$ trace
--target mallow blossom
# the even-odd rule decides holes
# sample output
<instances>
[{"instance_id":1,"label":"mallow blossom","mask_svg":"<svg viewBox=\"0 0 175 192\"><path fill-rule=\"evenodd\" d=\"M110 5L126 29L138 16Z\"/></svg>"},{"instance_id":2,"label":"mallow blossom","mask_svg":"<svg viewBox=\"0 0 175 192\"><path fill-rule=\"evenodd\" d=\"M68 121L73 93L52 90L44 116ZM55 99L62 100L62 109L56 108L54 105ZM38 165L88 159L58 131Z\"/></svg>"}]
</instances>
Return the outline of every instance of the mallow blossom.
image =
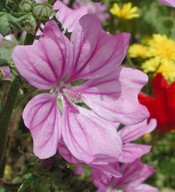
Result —
<instances>
[{"instance_id":1,"label":"mallow blossom","mask_svg":"<svg viewBox=\"0 0 175 192\"><path fill-rule=\"evenodd\" d=\"M167 6L171 7L175 7L175 0L159 0L159 2Z\"/></svg>"},{"instance_id":2,"label":"mallow blossom","mask_svg":"<svg viewBox=\"0 0 175 192\"><path fill-rule=\"evenodd\" d=\"M146 184L142 183L156 171L151 167L141 162L140 159L136 159L136 160L130 163L123 164L121 165L117 162L110 165L113 167L120 172L121 172L122 176L120 178L112 177L103 173L96 169L92 169L92 179L94 184L97 188L98 190L96 191L101 192L119 192L117 191L124 192L156 192L160 191L156 188Z\"/></svg>"},{"instance_id":3,"label":"mallow blossom","mask_svg":"<svg viewBox=\"0 0 175 192\"><path fill-rule=\"evenodd\" d=\"M149 152L151 148L149 145L144 145L132 143L130 143L134 141L145 134L148 133L152 132L156 127L156 120L152 118L148 124L147 120L146 120L142 122L135 125L126 126L119 130L118 133L122 141L122 151L120 155L117 160L118 162L123 163L130 163L141 157L143 155ZM83 169L81 165L88 165L89 167L97 169L104 173L105 175L112 176L117 178L121 177L121 173L112 166L107 162L106 163L102 162L97 164L96 162L92 162L88 164L77 159L71 153L67 148L63 141L62 140L59 144L58 148L59 152L64 159L70 163L76 166L76 172L77 174L81 174L83 173Z\"/></svg>"},{"instance_id":4,"label":"mallow blossom","mask_svg":"<svg viewBox=\"0 0 175 192\"><path fill-rule=\"evenodd\" d=\"M29 46L17 46L13 52L13 60L16 67L20 74L32 85L38 88L46 91L46 93L39 94L29 101L24 110L23 115L24 122L26 126L31 131L34 143L34 151L35 155L42 159L48 158L56 153L59 141L63 140L66 146L73 156L79 160L86 163L95 162L114 162L120 155L122 151L122 141L115 128L115 123L122 123L128 125L140 122L147 118L149 114L146 108L138 102L138 94L147 81L147 76L143 73L135 69L123 68L120 66L126 54L128 46L130 35L126 33L111 35L102 30L100 23L96 17L91 15L86 15L81 18L74 29L69 40L59 29L57 25L54 21L48 21L45 26L43 33L38 41Z\"/></svg>"}]
</instances>

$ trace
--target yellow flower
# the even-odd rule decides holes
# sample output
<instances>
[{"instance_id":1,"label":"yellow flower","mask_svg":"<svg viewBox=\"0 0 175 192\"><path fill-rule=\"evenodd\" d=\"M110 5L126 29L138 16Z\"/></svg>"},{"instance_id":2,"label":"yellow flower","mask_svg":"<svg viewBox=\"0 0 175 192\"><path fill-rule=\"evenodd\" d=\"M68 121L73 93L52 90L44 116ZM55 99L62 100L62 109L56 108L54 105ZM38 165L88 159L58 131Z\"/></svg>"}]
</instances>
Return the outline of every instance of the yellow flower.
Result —
<instances>
[{"instance_id":1,"label":"yellow flower","mask_svg":"<svg viewBox=\"0 0 175 192\"><path fill-rule=\"evenodd\" d=\"M114 15L120 18L121 19L131 19L139 17L138 9L139 8L135 6L133 7L132 8L132 4L133 3L129 2L125 4L124 3L122 7L118 7L120 6L116 3L115 2L110 10L110 12L113 16Z\"/></svg>"},{"instance_id":2,"label":"yellow flower","mask_svg":"<svg viewBox=\"0 0 175 192\"><path fill-rule=\"evenodd\" d=\"M175 62L175 41L171 39L170 39L165 35L155 34L157 35L153 35L152 41L151 39L148 44L149 44L149 48L148 55L150 57L157 57L155 58L159 59L160 63L164 64L165 63Z\"/></svg>"},{"instance_id":3,"label":"yellow flower","mask_svg":"<svg viewBox=\"0 0 175 192\"><path fill-rule=\"evenodd\" d=\"M170 82L173 82L175 79L175 64L174 64L170 62L171 63L167 63L161 64L156 73L158 73L158 72L163 74L166 79Z\"/></svg>"},{"instance_id":4,"label":"yellow flower","mask_svg":"<svg viewBox=\"0 0 175 192\"><path fill-rule=\"evenodd\" d=\"M140 44L134 43L136 44L131 45L129 48L128 53L131 58L146 58L147 56L147 47Z\"/></svg>"},{"instance_id":5,"label":"yellow flower","mask_svg":"<svg viewBox=\"0 0 175 192\"><path fill-rule=\"evenodd\" d=\"M154 76L155 75L158 73L162 73L165 78L170 82L173 82L175 79L175 63L170 62L168 63L169 62L163 63L161 64L158 58L152 58L154 59L150 59L146 61L142 64L142 68L145 73L154 72Z\"/></svg>"},{"instance_id":6,"label":"yellow flower","mask_svg":"<svg viewBox=\"0 0 175 192\"><path fill-rule=\"evenodd\" d=\"M153 58L153 59L146 60L142 65L143 66L141 66L143 70L145 73L152 72L156 72L156 71L158 68L160 64L158 59L157 58Z\"/></svg>"}]
</instances>

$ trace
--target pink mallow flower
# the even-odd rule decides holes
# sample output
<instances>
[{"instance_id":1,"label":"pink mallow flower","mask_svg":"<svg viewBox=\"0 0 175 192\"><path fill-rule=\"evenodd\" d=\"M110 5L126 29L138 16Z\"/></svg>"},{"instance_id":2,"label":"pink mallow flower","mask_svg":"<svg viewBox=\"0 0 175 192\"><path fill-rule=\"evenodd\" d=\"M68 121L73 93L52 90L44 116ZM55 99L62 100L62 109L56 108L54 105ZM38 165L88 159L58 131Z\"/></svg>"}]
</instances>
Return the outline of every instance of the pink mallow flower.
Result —
<instances>
[{"instance_id":1,"label":"pink mallow flower","mask_svg":"<svg viewBox=\"0 0 175 192\"><path fill-rule=\"evenodd\" d=\"M118 157L117 161L123 163L130 163L141 157L141 156L150 151L151 147L147 145L143 145L131 143L129 143L133 141L144 135L144 134L152 132L156 127L156 121L155 119L151 119L149 123L147 123L147 120L135 125L126 126L120 130L119 129L118 133L122 141L122 151L119 157ZM94 162L87 164L84 162L80 161L74 157L71 153L67 148L63 141L58 143L60 144L59 145L58 149L62 157L70 163L75 165L76 167L76 173L78 174L82 174L83 170L81 166L82 164L87 165L92 168L95 168L106 174L110 176L119 177L121 177L121 173L112 166L107 162L102 162L98 163Z\"/></svg>"},{"instance_id":2,"label":"pink mallow flower","mask_svg":"<svg viewBox=\"0 0 175 192\"><path fill-rule=\"evenodd\" d=\"M167 6L171 7L175 7L175 0L159 0L159 2Z\"/></svg>"},{"instance_id":3,"label":"pink mallow flower","mask_svg":"<svg viewBox=\"0 0 175 192\"><path fill-rule=\"evenodd\" d=\"M39 41L29 46L17 46L14 50L12 55L15 66L22 76L32 85L40 89L44 89L48 93L43 93L36 96L28 103L24 110L23 115L24 122L31 132L34 143L34 151L35 155L42 159L48 158L56 153L59 142L62 138L66 146L75 158L86 163L97 162L115 161L121 154L122 142L113 124L116 122L127 124L134 124L142 121L147 118L149 114L146 108L138 102L138 94L147 81L147 76L143 73L137 70L128 68L123 68L120 66L125 56L128 46L130 35L126 33L122 33L117 35L111 35L103 31L97 17L90 15L86 15L81 18L74 29L69 40L59 29L57 25L54 21L47 22ZM89 109L80 106L83 101Z\"/></svg>"},{"instance_id":4,"label":"pink mallow flower","mask_svg":"<svg viewBox=\"0 0 175 192\"><path fill-rule=\"evenodd\" d=\"M110 164L123 175L119 178L118 178L104 174L104 172L102 172L96 169L93 169L91 174L93 181L94 185L98 188L97 192L117 192L118 190L121 192L156 192L160 191L156 188L146 184L142 183L155 172L153 168L141 162L140 159L136 159L136 160L130 163L120 165L117 163Z\"/></svg>"}]
</instances>

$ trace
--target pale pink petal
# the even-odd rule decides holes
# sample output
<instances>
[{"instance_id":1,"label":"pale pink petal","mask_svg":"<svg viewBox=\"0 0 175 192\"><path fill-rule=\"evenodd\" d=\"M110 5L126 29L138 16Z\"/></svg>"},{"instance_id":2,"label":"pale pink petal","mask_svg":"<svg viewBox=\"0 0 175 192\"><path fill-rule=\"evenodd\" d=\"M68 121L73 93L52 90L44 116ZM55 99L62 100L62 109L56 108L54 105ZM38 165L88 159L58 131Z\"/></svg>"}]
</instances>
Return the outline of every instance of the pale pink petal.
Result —
<instances>
[{"instance_id":1,"label":"pale pink petal","mask_svg":"<svg viewBox=\"0 0 175 192\"><path fill-rule=\"evenodd\" d=\"M13 60L15 65L17 69L20 73L29 83L38 88L47 89L59 84L60 79L64 76L68 69L70 65L69 61L71 57L71 50L69 40L62 34L57 25L54 21L50 21L46 23L43 34L37 43L29 46L18 46L14 49L13 54Z\"/></svg>"},{"instance_id":2,"label":"pale pink petal","mask_svg":"<svg viewBox=\"0 0 175 192\"><path fill-rule=\"evenodd\" d=\"M175 7L175 0L159 0L159 2L167 6L174 7Z\"/></svg>"},{"instance_id":3,"label":"pale pink petal","mask_svg":"<svg viewBox=\"0 0 175 192\"><path fill-rule=\"evenodd\" d=\"M151 147L147 145L136 144L130 143L126 143L128 144L124 144L122 148L122 152L118 159L118 161L124 163L128 163L132 162L137 159L141 157L143 155L149 152L150 152Z\"/></svg>"},{"instance_id":4,"label":"pale pink petal","mask_svg":"<svg viewBox=\"0 0 175 192\"><path fill-rule=\"evenodd\" d=\"M110 74L98 79L90 80L79 86L72 88L72 91L80 93L82 101L86 103L93 111L101 117L110 121L119 122L126 125L139 123L149 117L149 113L145 106L141 105L138 100L138 94L143 86L147 83L147 76L140 71L133 69L123 67L121 71L117 70Z\"/></svg>"},{"instance_id":5,"label":"pale pink petal","mask_svg":"<svg viewBox=\"0 0 175 192\"><path fill-rule=\"evenodd\" d=\"M56 14L56 18L60 21L64 29L66 29L70 32L72 32L75 27L75 26L80 18L84 15L87 14L87 10L86 7L83 7L79 8L76 10L71 9L59 0L57 0L53 6L53 9L58 10Z\"/></svg>"},{"instance_id":6,"label":"pale pink petal","mask_svg":"<svg viewBox=\"0 0 175 192\"><path fill-rule=\"evenodd\" d=\"M139 159L138 159L131 163L124 164L121 168L122 177L116 180L117 181L116 186L118 187L122 186L126 186L131 187L136 186L140 184L145 181L148 177L152 175L155 171L153 168L147 165L142 163Z\"/></svg>"},{"instance_id":7,"label":"pale pink petal","mask_svg":"<svg viewBox=\"0 0 175 192\"><path fill-rule=\"evenodd\" d=\"M130 188L130 187L127 189L123 191L125 192L158 192L160 191L156 188L146 184L140 184L140 185L133 187Z\"/></svg>"},{"instance_id":8,"label":"pale pink petal","mask_svg":"<svg viewBox=\"0 0 175 192\"><path fill-rule=\"evenodd\" d=\"M34 154L40 158L41 159L49 158L49 157L54 155L56 153L57 149L58 142L60 138L61 134L61 130L60 128L61 118L60 113L57 106L57 97L47 93L46 93L35 96L31 101L29 101L24 110L23 115L24 122L31 132L33 138L34 146Z\"/></svg>"},{"instance_id":9,"label":"pale pink petal","mask_svg":"<svg viewBox=\"0 0 175 192\"><path fill-rule=\"evenodd\" d=\"M112 71L117 70L117 68L122 62L126 54L130 37L129 33L121 33L116 35L112 35L107 33L103 30L99 21L95 16L91 15L84 15L79 21L72 33L71 37L71 41L73 44L73 51L74 49L73 58L73 65L72 72L69 76L69 81L80 79L92 79L96 78L101 77L112 72Z\"/></svg>"},{"instance_id":10,"label":"pale pink petal","mask_svg":"<svg viewBox=\"0 0 175 192\"><path fill-rule=\"evenodd\" d=\"M73 155L77 159L84 162L84 163L97 162L115 161L121 152L122 142L115 129L112 125L97 116L91 111L81 107L74 106L68 101L64 98L63 121L62 126L62 133L63 139L67 147Z\"/></svg>"},{"instance_id":11,"label":"pale pink petal","mask_svg":"<svg viewBox=\"0 0 175 192\"><path fill-rule=\"evenodd\" d=\"M135 125L126 126L118 132L124 143L127 143L135 140L147 133L150 133L151 132L156 128L157 122L155 119L151 119L149 123L147 123L147 120L144 121Z\"/></svg>"}]
</instances>

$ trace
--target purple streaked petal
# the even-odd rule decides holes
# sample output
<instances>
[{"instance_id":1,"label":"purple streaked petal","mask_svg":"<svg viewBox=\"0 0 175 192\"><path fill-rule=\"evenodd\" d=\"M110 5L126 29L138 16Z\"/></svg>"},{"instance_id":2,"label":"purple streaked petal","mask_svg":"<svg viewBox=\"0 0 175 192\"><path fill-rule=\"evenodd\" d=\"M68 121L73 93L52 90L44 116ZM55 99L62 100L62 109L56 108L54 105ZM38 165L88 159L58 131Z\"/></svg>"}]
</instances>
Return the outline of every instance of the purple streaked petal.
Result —
<instances>
[{"instance_id":1,"label":"purple streaked petal","mask_svg":"<svg viewBox=\"0 0 175 192\"><path fill-rule=\"evenodd\" d=\"M64 99L63 122L62 133L63 139L67 147L73 155L76 158L80 161L82 161L85 163L98 162L115 161L121 153L122 142L115 129L112 125L97 116L91 111L84 108L72 105L65 97Z\"/></svg>"},{"instance_id":2,"label":"purple streaked petal","mask_svg":"<svg viewBox=\"0 0 175 192\"><path fill-rule=\"evenodd\" d=\"M151 146L138 144L129 143L125 143L127 144L124 144L122 148L122 152L118 159L118 161L124 163L128 163L132 162L137 159L141 157L143 155L149 152L150 152Z\"/></svg>"},{"instance_id":3,"label":"purple streaked petal","mask_svg":"<svg viewBox=\"0 0 175 192\"><path fill-rule=\"evenodd\" d=\"M116 186L118 187L123 186L127 187L125 186L131 187L136 186L140 184L145 181L148 177L152 175L155 171L153 168L147 165L142 163L140 160L141 159L138 159L131 163L124 164L121 168L122 177L116 180L117 181Z\"/></svg>"},{"instance_id":4,"label":"purple streaked petal","mask_svg":"<svg viewBox=\"0 0 175 192\"><path fill-rule=\"evenodd\" d=\"M103 77L98 79L90 80L79 86L72 88L72 91L80 93L82 101L86 103L95 113L101 117L110 121L117 122L128 125L138 123L146 119L149 115L148 111L145 106L141 105L138 100L138 94L143 86L147 83L147 76L142 72L135 69L126 68L122 68L121 71L119 70Z\"/></svg>"},{"instance_id":5,"label":"purple streaked petal","mask_svg":"<svg viewBox=\"0 0 175 192\"><path fill-rule=\"evenodd\" d=\"M71 41L73 44L73 65L72 72L69 77L69 81L80 79L90 79L99 78L107 74L108 74L117 69L117 68L122 62L126 54L130 37L129 33L121 33L116 35L112 35L107 33L103 30L99 21L94 15L84 15L79 21L72 33L71 37Z\"/></svg>"},{"instance_id":6,"label":"purple streaked petal","mask_svg":"<svg viewBox=\"0 0 175 192\"><path fill-rule=\"evenodd\" d=\"M118 132L120 136L121 137L123 142L126 143L133 141L144 135L144 134L152 132L156 127L157 123L156 119L151 119L149 123L147 123L147 120L144 121L138 124L129 126L126 126Z\"/></svg>"},{"instance_id":7,"label":"purple streaked petal","mask_svg":"<svg viewBox=\"0 0 175 192\"><path fill-rule=\"evenodd\" d=\"M24 122L31 132L34 144L34 154L40 158L40 159L44 159L48 158L52 156L56 153L57 149L58 142L60 138L61 134L61 128L60 130L61 124L60 126L61 118L60 113L57 106L57 98L47 93L43 93L45 94L40 94L34 97L33 99L29 101L24 110L23 115Z\"/></svg>"},{"instance_id":8,"label":"purple streaked petal","mask_svg":"<svg viewBox=\"0 0 175 192\"><path fill-rule=\"evenodd\" d=\"M171 7L175 7L175 0L159 0L159 2L167 6Z\"/></svg>"},{"instance_id":9,"label":"purple streaked petal","mask_svg":"<svg viewBox=\"0 0 175 192\"><path fill-rule=\"evenodd\" d=\"M53 9L58 10L56 14L56 18L61 22L62 26L70 32L72 32L75 27L75 26L80 18L84 15L87 14L87 10L86 7L83 7L79 8L76 10L71 9L59 0L57 0L53 6Z\"/></svg>"},{"instance_id":10,"label":"purple streaked petal","mask_svg":"<svg viewBox=\"0 0 175 192\"><path fill-rule=\"evenodd\" d=\"M57 25L54 21L50 21L46 23L46 24L42 35L38 42L32 45L28 46L18 46L14 49L13 54L13 60L15 65L17 69L20 73L29 83L38 88L47 89L59 84L60 79L64 76L68 69L68 66L70 66L69 60L71 56L71 50L69 40L62 34Z\"/></svg>"},{"instance_id":11,"label":"purple streaked petal","mask_svg":"<svg viewBox=\"0 0 175 192\"><path fill-rule=\"evenodd\" d=\"M122 192L158 192L160 191L156 188L146 184L141 184L139 185L134 187L130 187L127 189Z\"/></svg>"},{"instance_id":12,"label":"purple streaked petal","mask_svg":"<svg viewBox=\"0 0 175 192\"><path fill-rule=\"evenodd\" d=\"M111 183L112 181L112 177L110 177L102 172L96 169L92 169L91 178L92 176L93 184L99 189L96 191L101 192L105 192L108 187Z\"/></svg>"}]
</instances>

